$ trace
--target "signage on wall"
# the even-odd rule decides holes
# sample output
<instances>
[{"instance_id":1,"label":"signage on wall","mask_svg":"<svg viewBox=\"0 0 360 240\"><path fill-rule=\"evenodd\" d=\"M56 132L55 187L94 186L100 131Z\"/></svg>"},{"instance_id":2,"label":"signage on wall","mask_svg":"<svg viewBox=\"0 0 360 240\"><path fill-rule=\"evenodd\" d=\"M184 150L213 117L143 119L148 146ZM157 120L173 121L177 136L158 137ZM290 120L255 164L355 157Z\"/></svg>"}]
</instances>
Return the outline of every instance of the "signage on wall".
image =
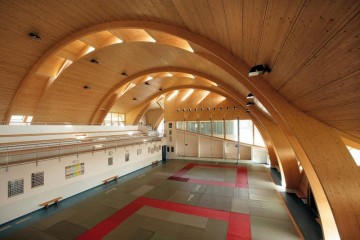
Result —
<instances>
[{"instance_id":1,"label":"signage on wall","mask_svg":"<svg viewBox=\"0 0 360 240\"><path fill-rule=\"evenodd\" d=\"M65 167L65 177L66 179L78 176L84 174L84 163L78 163L80 164L76 164L68 166Z\"/></svg>"}]
</instances>

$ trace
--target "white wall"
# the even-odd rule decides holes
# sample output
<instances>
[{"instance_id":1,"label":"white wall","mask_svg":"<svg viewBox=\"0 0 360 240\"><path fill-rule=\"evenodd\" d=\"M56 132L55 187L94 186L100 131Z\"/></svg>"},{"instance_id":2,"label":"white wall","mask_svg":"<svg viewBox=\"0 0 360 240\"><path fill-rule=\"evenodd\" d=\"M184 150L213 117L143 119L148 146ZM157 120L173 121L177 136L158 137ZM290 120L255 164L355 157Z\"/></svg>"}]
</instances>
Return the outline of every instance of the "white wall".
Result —
<instances>
[{"instance_id":1,"label":"white wall","mask_svg":"<svg viewBox=\"0 0 360 240\"><path fill-rule=\"evenodd\" d=\"M256 163L267 163L268 157L268 153L266 148L252 146L251 149L251 151L252 161Z\"/></svg>"},{"instance_id":2,"label":"white wall","mask_svg":"<svg viewBox=\"0 0 360 240\"><path fill-rule=\"evenodd\" d=\"M27 164L10 167L7 172L5 168L0 168L0 224L4 223L38 209L40 203L47 201L56 197L63 197L64 199L98 185L102 184L101 181L109 177L117 175L122 176L149 165L155 160L161 160L161 148L158 152L148 153L148 147L158 146L163 144L159 142L139 144L133 146L121 147L116 149L109 149L106 151L98 151L93 154L89 153L79 155L78 159L76 155L62 158L38 162L38 166L34 163ZM20 179L24 178L24 193L19 195L8 198L8 181L13 180ZM65 179L65 167L77 163L85 163L85 174L67 179ZM31 189L31 173L41 172L44 171L45 185ZM113 165L108 166L109 151L113 152ZM128 149L130 153L130 161L125 162L125 153ZM137 156L137 149L142 149L142 154Z\"/></svg>"}]
</instances>

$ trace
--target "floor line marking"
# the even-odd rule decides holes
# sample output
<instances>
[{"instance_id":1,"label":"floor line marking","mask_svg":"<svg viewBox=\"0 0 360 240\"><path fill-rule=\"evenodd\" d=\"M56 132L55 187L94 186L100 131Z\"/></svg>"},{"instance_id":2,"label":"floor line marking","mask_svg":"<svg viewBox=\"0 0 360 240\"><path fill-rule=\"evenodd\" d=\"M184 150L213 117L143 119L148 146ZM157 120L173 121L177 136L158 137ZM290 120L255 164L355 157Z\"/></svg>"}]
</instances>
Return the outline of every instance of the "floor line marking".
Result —
<instances>
[{"instance_id":1,"label":"floor line marking","mask_svg":"<svg viewBox=\"0 0 360 240\"><path fill-rule=\"evenodd\" d=\"M22 219L16 222L16 224L19 224L28 220L32 218L31 217L30 215L29 217Z\"/></svg>"},{"instance_id":2,"label":"floor line marking","mask_svg":"<svg viewBox=\"0 0 360 240\"><path fill-rule=\"evenodd\" d=\"M8 225L0 229L0 232L12 227L12 225Z\"/></svg>"},{"instance_id":3,"label":"floor line marking","mask_svg":"<svg viewBox=\"0 0 360 240\"><path fill-rule=\"evenodd\" d=\"M152 207L185 214L210 218L228 222L227 240L251 239L250 215L248 214L237 213L220 210L201 207L161 200L144 197L139 197L123 208L119 210L111 216L101 222L78 237L78 240L93 240L103 238L119 225L135 213L144 206Z\"/></svg>"},{"instance_id":4,"label":"floor line marking","mask_svg":"<svg viewBox=\"0 0 360 240\"><path fill-rule=\"evenodd\" d=\"M113 188L109 190L104 193L107 194L111 192L116 190L116 188Z\"/></svg>"}]
</instances>

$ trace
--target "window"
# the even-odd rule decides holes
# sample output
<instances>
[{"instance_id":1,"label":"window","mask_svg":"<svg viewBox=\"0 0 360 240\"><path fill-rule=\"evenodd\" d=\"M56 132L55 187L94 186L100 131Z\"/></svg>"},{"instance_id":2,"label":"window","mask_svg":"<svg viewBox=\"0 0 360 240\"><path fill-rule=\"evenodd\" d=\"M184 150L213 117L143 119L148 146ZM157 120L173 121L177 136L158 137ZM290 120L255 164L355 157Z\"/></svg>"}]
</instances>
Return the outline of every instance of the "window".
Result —
<instances>
[{"instance_id":1,"label":"window","mask_svg":"<svg viewBox=\"0 0 360 240\"><path fill-rule=\"evenodd\" d=\"M113 113L109 112L106 116L104 120L103 125L108 126L124 126L125 124L125 114L119 113Z\"/></svg>"},{"instance_id":2,"label":"window","mask_svg":"<svg viewBox=\"0 0 360 240\"><path fill-rule=\"evenodd\" d=\"M129 152L128 151L130 150L126 150L125 157L125 162L128 162L129 160Z\"/></svg>"},{"instance_id":3,"label":"window","mask_svg":"<svg viewBox=\"0 0 360 240\"><path fill-rule=\"evenodd\" d=\"M194 133L198 132L198 125L196 121L188 121L187 124L187 131L194 132Z\"/></svg>"},{"instance_id":4,"label":"window","mask_svg":"<svg viewBox=\"0 0 360 240\"><path fill-rule=\"evenodd\" d=\"M208 135L211 136L211 122L209 121L201 121L200 124L200 134Z\"/></svg>"},{"instance_id":5,"label":"window","mask_svg":"<svg viewBox=\"0 0 360 240\"><path fill-rule=\"evenodd\" d=\"M360 150L358 149L347 146L348 149L354 160L358 167L359 165L360 167Z\"/></svg>"},{"instance_id":6,"label":"window","mask_svg":"<svg viewBox=\"0 0 360 240\"><path fill-rule=\"evenodd\" d=\"M265 144L261 135L259 131L255 125L254 126L254 145L256 145L260 146L265 147Z\"/></svg>"},{"instance_id":7,"label":"window","mask_svg":"<svg viewBox=\"0 0 360 240\"><path fill-rule=\"evenodd\" d=\"M186 130L186 122L182 122L178 121L180 122L176 122L176 128L180 130Z\"/></svg>"},{"instance_id":8,"label":"window","mask_svg":"<svg viewBox=\"0 0 360 240\"><path fill-rule=\"evenodd\" d=\"M108 160L108 166L114 165L113 164L113 157L109 157Z\"/></svg>"},{"instance_id":9,"label":"window","mask_svg":"<svg viewBox=\"0 0 360 240\"><path fill-rule=\"evenodd\" d=\"M225 121L226 139L234 141L238 141L238 128L237 121L239 120L227 120Z\"/></svg>"},{"instance_id":10,"label":"window","mask_svg":"<svg viewBox=\"0 0 360 240\"><path fill-rule=\"evenodd\" d=\"M224 122L222 121L213 121L213 136L215 137L224 138Z\"/></svg>"},{"instance_id":11,"label":"window","mask_svg":"<svg viewBox=\"0 0 360 240\"><path fill-rule=\"evenodd\" d=\"M33 116L17 115L12 115L10 119L10 121L9 125L30 125L33 119Z\"/></svg>"},{"instance_id":12,"label":"window","mask_svg":"<svg viewBox=\"0 0 360 240\"><path fill-rule=\"evenodd\" d=\"M240 120L240 142L241 142L249 144L253 144L253 124L251 120Z\"/></svg>"},{"instance_id":13,"label":"window","mask_svg":"<svg viewBox=\"0 0 360 240\"><path fill-rule=\"evenodd\" d=\"M44 184L44 172L39 172L37 173L32 173L31 176L31 188L34 188L39 186L43 186Z\"/></svg>"}]
</instances>

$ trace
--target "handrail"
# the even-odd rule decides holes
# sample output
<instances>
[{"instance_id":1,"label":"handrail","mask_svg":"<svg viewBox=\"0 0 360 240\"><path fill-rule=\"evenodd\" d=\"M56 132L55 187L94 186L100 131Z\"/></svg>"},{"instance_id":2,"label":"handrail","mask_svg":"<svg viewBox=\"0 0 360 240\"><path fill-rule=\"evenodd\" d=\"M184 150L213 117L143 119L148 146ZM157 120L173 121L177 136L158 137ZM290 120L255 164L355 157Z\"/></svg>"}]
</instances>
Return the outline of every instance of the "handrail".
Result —
<instances>
[{"instance_id":1,"label":"handrail","mask_svg":"<svg viewBox=\"0 0 360 240\"><path fill-rule=\"evenodd\" d=\"M77 155L89 152L95 152L101 150L105 150L120 147L158 141L161 141L161 138L157 136L152 137L148 136L134 135L136 136L109 136L106 138L96 138L80 140L65 141L57 142L23 145L9 145L0 147L0 168L12 166L32 162L36 162L56 158L62 159L60 158L64 156Z\"/></svg>"}]
</instances>

